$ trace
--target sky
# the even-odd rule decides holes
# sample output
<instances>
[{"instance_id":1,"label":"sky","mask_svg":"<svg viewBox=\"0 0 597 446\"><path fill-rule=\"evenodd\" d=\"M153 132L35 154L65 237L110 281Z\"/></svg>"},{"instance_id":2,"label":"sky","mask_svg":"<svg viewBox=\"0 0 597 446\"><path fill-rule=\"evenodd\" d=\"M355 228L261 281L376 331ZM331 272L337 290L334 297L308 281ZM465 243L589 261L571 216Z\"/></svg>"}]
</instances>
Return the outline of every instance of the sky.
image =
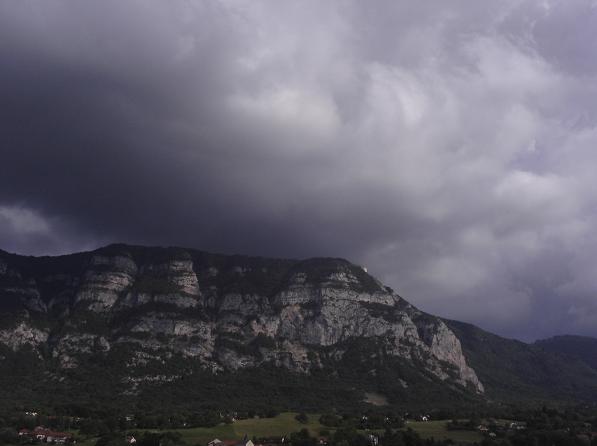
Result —
<instances>
[{"instance_id":1,"label":"sky","mask_svg":"<svg viewBox=\"0 0 597 446\"><path fill-rule=\"evenodd\" d=\"M592 0L319 1L160 1L108 0L93 2L7 0L0 3L0 249L23 254L54 255L95 248L112 242L189 247L215 252L296 258L319 256L343 257L361 265L422 310L450 318L467 321L499 334L528 341L564 333L597 336L597 2Z\"/></svg>"}]
</instances>

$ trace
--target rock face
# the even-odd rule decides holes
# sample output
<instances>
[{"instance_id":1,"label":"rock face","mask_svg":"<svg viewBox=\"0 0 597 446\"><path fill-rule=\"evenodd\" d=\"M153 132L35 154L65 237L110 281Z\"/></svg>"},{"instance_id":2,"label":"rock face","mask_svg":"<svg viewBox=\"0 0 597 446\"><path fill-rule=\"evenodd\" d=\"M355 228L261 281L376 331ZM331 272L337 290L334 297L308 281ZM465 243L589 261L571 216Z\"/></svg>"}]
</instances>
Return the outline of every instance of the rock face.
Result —
<instances>
[{"instance_id":1,"label":"rock face","mask_svg":"<svg viewBox=\"0 0 597 446\"><path fill-rule=\"evenodd\" d=\"M50 258L23 257L0 252L0 343L15 351L27 346L39 352L39 358L53 358L63 370L80 367L85 355L105 354L120 346L127 346L126 365L133 371L152 362L164 363L175 358L182 358L213 372L253 368L269 364L307 375L327 364L342 360L352 342L366 340L379 345L387 358L398 358L412 364L422 373L463 392L483 394L484 388L475 371L467 364L458 337L441 319L421 312L355 265L340 259L281 260L215 255L189 250L112 245L93 252ZM135 383L142 378L126 376L123 381ZM401 385L407 389L409 382L401 378Z\"/></svg>"}]
</instances>

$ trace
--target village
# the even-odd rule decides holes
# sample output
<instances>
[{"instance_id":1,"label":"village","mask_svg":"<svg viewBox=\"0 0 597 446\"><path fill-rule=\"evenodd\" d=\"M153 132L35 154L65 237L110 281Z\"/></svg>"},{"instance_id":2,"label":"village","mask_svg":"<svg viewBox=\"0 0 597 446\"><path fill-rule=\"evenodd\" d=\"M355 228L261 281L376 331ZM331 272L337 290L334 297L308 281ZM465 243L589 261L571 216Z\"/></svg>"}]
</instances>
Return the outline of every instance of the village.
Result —
<instances>
[{"instance_id":1,"label":"village","mask_svg":"<svg viewBox=\"0 0 597 446\"><path fill-rule=\"evenodd\" d=\"M508 437L527 430L527 422L489 418L485 419L435 420L430 414L422 413L412 416L406 412L404 417L371 415L364 414L354 417L331 414L315 415L284 413L272 418L262 418L255 416L250 419L231 413L221 417L227 420L213 427L198 428L186 427L170 430L139 428L134 415L125 415L121 421L129 428L110 433L85 434L85 429L76 429L85 425L86 420L78 417L70 418L68 424L72 428L62 430L39 425L32 428L22 427L18 430L18 444L25 444L80 444L86 446L169 446L190 444L196 446L325 446L338 444L338 435L353 435L350 446L356 441L356 446L378 446L388 444L388 435L404 431L423 437L464 441L462 444L475 444L479 441ZM34 411L27 411L26 418L38 420L43 419ZM590 439L596 438L589 423L584 434ZM48 419L55 423L56 417Z\"/></svg>"},{"instance_id":2,"label":"village","mask_svg":"<svg viewBox=\"0 0 597 446\"><path fill-rule=\"evenodd\" d=\"M58 444L71 443L75 442L73 434L65 432L55 431L42 426L38 426L31 430L24 428L19 430L18 435L24 442L31 442L54 443Z\"/></svg>"}]
</instances>

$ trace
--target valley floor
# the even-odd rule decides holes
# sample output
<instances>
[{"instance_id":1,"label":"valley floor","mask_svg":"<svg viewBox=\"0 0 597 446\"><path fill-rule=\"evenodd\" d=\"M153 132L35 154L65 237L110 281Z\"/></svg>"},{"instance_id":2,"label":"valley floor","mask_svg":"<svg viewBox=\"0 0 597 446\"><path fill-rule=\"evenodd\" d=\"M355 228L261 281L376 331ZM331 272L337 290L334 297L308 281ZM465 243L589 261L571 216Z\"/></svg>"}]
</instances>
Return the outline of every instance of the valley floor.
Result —
<instances>
[{"instance_id":1,"label":"valley floor","mask_svg":"<svg viewBox=\"0 0 597 446\"><path fill-rule=\"evenodd\" d=\"M308 414L309 421L304 425L295 419L296 413L286 412L272 418L259 418L239 420L231 424L222 424L209 428L205 427L184 429L169 429L171 431L180 433L186 444L203 446L215 438L222 440L241 440L245 435L250 439L254 437L281 437L305 428L309 430L310 434L315 437L321 437L321 430L335 431L319 423L319 414ZM462 443L482 442L483 438L478 432L470 431L449 431L445 425L451 420L436 420L427 422L415 421L407 421L405 428L411 428L424 439L431 438L438 440L450 439L455 442ZM79 446L94 446L97 438L91 438L78 442ZM152 428L151 432L159 432Z\"/></svg>"},{"instance_id":2,"label":"valley floor","mask_svg":"<svg viewBox=\"0 0 597 446\"><path fill-rule=\"evenodd\" d=\"M483 436L477 431L460 431L448 430L445 425L451 420L437 420L428 422L414 421L407 421L406 428L410 427L424 439L431 438L438 440L443 440L450 439L455 442L468 443L480 442L483 440Z\"/></svg>"}]
</instances>

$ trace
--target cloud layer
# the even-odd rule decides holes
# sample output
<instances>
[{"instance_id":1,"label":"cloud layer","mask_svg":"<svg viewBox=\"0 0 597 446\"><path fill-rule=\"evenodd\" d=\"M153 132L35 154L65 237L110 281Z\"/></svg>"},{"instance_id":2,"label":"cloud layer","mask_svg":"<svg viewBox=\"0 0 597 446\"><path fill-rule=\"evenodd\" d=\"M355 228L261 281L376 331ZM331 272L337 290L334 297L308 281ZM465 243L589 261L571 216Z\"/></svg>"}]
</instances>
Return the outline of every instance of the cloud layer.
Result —
<instances>
[{"instance_id":1,"label":"cloud layer","mask_svg":"<svg viewBox=\"0 0 597 446\"><path fill-rule=\"evenodd\" d=\"M343 256L363 265L423 310L468 321L505 335L527 339L567 332L597 335L596 223L597 211L597 129L597 3L588 0L479 2L343 1L226 1L195 2L5 2L0 5L0 157L0 248L36 254L68 252L114 241L195 247L215 251L291 257Z\"/></svg>"}]
</instances>

